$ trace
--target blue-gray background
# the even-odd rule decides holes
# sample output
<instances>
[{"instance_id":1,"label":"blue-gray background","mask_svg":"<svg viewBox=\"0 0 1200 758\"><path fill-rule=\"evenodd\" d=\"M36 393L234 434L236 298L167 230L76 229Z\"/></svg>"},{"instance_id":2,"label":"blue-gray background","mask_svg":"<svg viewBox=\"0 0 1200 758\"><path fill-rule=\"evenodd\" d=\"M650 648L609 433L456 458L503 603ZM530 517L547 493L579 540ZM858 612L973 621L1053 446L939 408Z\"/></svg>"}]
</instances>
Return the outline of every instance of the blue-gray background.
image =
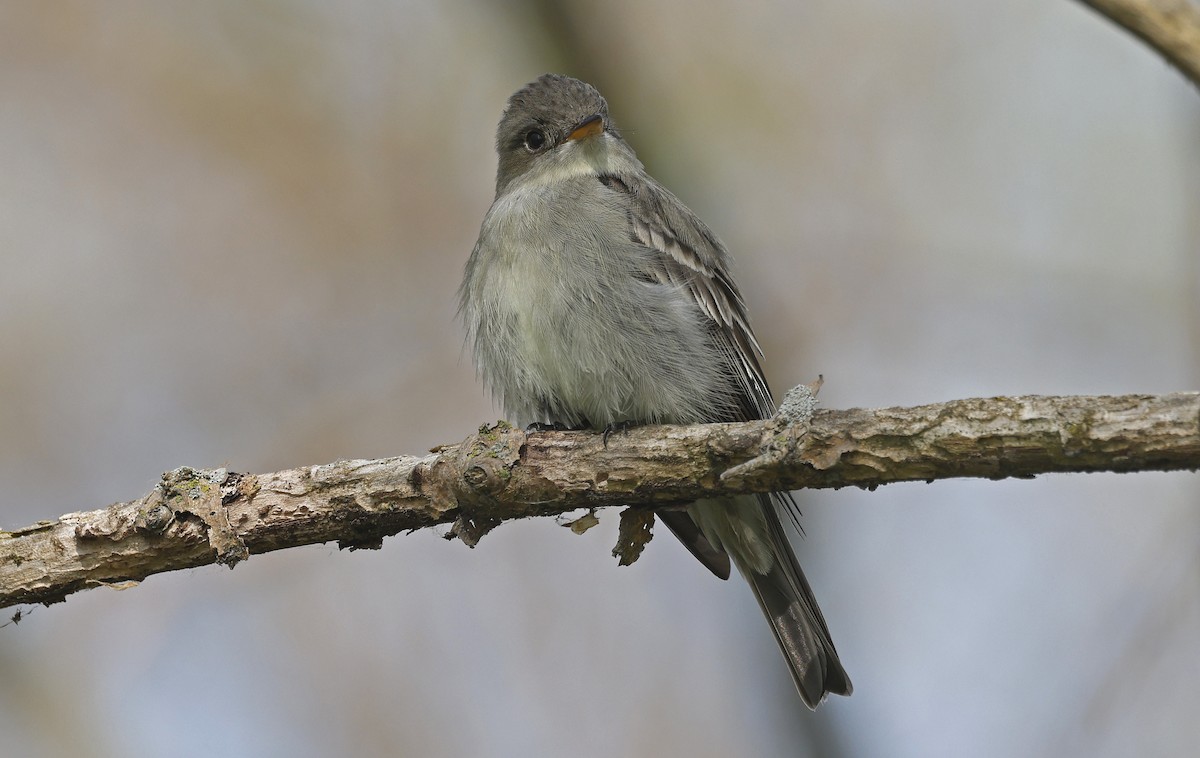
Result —
<instances>
[{"instance_id":1,"label":"blue-gray background","mask_svg":"<svg viewBox=\"0 0 1200 758\"><path fill-rule=\"evenodd\" d=\"M493 190L493 129L509 92L547 69L584 76L601 86L627 136L653 171L716 229L733 251L777 393L823 372L825 407L904 405L989 394L1162 392L1200 387L1200 95L1146 48L1075 3L840 0L765 3L219 2L7 3L0 12L0 521L7 528L142 495L163 470L186 464L258 472L347 458L422 452L496 417L463 352L453 293ZM857 691L811 714L801 707L751 595L740 582L718 583L670 539L656 539L634 568L618 569L610 556L615 516L581 538L547 521L506 524L471 551L428 532L389 539L378 553L319 546L255 557L232 572L215 567L154 577L130 591L92 590L0 630L0 753L16 756L363 756L1186 755L1200 737L1200 513L1196 475L1143 474L901 486L803 495L807 538L797 545Z\"/></svg>"}]
</instances>

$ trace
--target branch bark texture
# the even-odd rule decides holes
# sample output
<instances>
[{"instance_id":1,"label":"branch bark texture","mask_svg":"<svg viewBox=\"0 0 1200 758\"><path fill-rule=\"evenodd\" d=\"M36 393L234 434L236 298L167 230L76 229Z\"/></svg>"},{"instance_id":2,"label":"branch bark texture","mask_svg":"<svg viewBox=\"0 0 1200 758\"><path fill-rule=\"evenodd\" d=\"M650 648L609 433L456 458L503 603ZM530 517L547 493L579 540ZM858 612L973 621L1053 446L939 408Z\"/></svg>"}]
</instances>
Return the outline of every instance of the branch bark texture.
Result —
<instances>
[{"instance_id":1,"label":"branch bark texture","mask_svg":"<svg viewBox=\"0 0 1200 758\"><path fill-rule=\"evenodd\" d=\"M438 448L430 455L346 461L257 475L185 468L167 472L155 490L136 500L64 516L0 535L0 607L24 603L54 603L79 590L102 585L127 586L152 574L215 563L232 566L252 554L333 540L348 548L380 548L384 537L440 524L453 524L452 534L471 544L501 521L614 505L667 508L711 495L850 486L870 488L892 482L967 477L998 479L1061 472L1192 470L1200 469L1200 393L1091 397L1027 397L972 399L916 407L818 411L806 425L790 426L777 420L732 424L642 427L608 436L583 432L524 432L503 423L484 427L461 443ZM752 459L767 461L763 465L741 466ZM721 477L735 467L738 475Z\"/></svg>"},{"instance_id":2,"label":"branch bark texture","mask_svg":"<svg viewBox=\"0 0 1200 758\"><path fill-rule=\"evenodd\" d=\"M1195 85L1200 87L1200 7L1190 0L1079 0L1083 3L1128 31L1156 51Z\"/></svg>"}]
</instances>

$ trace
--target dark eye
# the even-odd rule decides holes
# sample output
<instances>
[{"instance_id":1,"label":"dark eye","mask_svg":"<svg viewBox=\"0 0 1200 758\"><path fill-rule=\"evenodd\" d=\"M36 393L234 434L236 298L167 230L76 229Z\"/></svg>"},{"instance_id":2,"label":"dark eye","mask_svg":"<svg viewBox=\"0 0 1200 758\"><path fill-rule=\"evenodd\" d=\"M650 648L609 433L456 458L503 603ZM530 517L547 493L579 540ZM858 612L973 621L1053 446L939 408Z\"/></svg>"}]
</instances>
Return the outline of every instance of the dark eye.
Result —
<instances>
[{"instance_id":1,"label":"dark eye","mask_svg":"<svg viewBox=\"0 0 1200 758\"><path fill-rule=\"evenodd\" d=\"M533 153L539 150L546 144L546 136L540 129L532 129L525 134L524 139L524 146Z\"/></svg>"}]
</instances>

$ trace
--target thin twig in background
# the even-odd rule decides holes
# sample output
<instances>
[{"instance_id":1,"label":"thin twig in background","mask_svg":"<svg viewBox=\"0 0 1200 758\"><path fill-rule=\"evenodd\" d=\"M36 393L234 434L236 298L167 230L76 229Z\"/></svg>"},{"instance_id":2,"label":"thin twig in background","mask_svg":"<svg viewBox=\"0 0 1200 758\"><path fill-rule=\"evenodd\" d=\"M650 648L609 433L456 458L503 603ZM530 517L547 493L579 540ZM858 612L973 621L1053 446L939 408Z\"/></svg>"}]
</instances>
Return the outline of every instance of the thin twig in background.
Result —
<instances>
[{"instance_id":1,"label":"thin twig in background","mask_svg":"<svg viewBox=\"0 0 1200 758\"><path fill-rule=\"evenodd\" d=\"M1137 37L1156 51L1195 85L1200 87L1200 8L1189 0L1078 0Z\"/></svg>"}]
</instances>

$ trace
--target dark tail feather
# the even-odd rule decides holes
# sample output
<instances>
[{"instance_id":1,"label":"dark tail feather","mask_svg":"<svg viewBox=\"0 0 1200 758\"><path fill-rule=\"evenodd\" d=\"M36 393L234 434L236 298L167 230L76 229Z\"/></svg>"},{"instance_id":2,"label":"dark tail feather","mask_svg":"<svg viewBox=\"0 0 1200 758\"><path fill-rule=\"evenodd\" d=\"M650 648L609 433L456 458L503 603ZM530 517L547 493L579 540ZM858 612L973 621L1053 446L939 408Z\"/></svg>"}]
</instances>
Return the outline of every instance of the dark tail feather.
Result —
<instances>
[{"instance_id":1,"label":"dark tail feather","mask_svg":"<svg viewBox=\"0 0 1200 758\"><path fill-rule=\"evenodd\" d=\"M790 669L795 684L807 707L815 709L827 693L851 695L853 685L841 664L819 607L787 540L773 506L764 498L763 504L770 530L773 552L776 559L769 573L761 574L739 565L740 569L750 584L769 622Z\"/></svg>"},{"instance_id":2,"label":"dark tail feather","mask_svg":"<svg viewBox=\"0 0 1200 758\"><path fill-rule=\"evenodd\" d=\"M730 577L730 558L724 551L714 548L697 525L685 511L659 511L657 515L693 555L716 576L725 581Z\"/></svg>"}]
</instances>

